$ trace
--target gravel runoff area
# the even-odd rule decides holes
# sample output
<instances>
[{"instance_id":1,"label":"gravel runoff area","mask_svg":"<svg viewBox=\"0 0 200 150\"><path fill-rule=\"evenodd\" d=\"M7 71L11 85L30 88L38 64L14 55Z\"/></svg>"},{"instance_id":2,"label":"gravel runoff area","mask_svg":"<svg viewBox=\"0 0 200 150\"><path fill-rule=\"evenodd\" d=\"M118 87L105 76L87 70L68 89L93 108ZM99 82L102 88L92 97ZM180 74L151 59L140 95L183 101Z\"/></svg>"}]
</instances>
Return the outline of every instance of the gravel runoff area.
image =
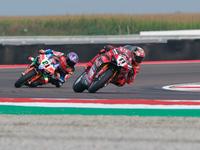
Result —
<instances>
[{"instance_id":1,"label":"gravel runoff area","mask_svg":"<svg viewBox=\"0 0 200 150\"><path fill-rule=\"evenodd\" d=\"M129 149L139 150L143 149L147 150L165 150L182 149L187 150L196 149L200 149L200 118L170 117L149 117L127 116L90 116L72 115L74 116L66 115L0 115L0 149L5 150L42 150L46 149L51 150L57 150L66 149L75 150L80 149L87 150L91 149L100 150L104 149L115 150L117 149L122 150L131 150Z\"/></svg>"}]
</instances>

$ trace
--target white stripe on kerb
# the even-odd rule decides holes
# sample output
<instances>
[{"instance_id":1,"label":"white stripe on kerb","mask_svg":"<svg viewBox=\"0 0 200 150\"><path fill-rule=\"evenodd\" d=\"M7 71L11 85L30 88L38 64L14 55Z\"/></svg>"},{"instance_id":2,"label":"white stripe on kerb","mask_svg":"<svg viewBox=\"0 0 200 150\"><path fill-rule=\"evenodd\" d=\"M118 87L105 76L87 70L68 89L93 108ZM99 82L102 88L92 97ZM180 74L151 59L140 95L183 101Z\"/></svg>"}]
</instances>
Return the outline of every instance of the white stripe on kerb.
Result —
<instances>
[{"instance_id":1,"label":"white stripe on kerb","mask_svg":"<svg viewBox=\"0 0 200 150\"><path fill-rule=\"evenodd\" d=\"M81 103L15 103L5 102L1 102L0 105L18 106L41 107L59 107L76 108L107 108L130 109L200 109L200 105L156 105L138 104L103 104Z\"/></svg>"},{"instance_id":2,"label":"white stripe on kerb","mask_svg":"<svg viewBox=\"0 0 200 150\"><path fill-rule=\"evenodd\" d=\"M182 91L186 91L199 92L200 90L200 82L196 82L198 83L189 83L181 84L171 85L163 86L162 88L166 90ZM181 88L183 87L189 87L187 88ZM176 87L177 88L172 88L172 87ZM193 87L195 88L190 88Z\"/></svg>"}]
</instances>

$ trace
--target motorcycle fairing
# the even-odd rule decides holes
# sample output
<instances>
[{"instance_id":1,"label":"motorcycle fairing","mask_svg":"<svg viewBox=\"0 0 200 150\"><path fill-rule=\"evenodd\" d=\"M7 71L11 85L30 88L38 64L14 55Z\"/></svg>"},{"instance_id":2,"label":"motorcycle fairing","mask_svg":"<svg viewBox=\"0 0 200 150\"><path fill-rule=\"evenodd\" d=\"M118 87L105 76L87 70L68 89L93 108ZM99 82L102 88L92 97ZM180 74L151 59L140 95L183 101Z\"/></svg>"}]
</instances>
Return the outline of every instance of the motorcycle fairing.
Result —
<instances>
[{"instance_id":1,"label":"motorcycle fairing","mask_svg":"<svg viewBox=\"0 0 200 150\"><path fill-rule=\"evenodd\" d=\"M101 64L105 64L109 62L110 62L110 58L106 55L102 55L100 56L96 59L94 63L87 73L84 75L85 79L90 83L88 84L91 84L95 75L97 71L98 70L99 70L98 68L104 69L103 71L101 70L100 69L100 73L103 73L107 68L104 66L103 68L99 67L103 65Z\"/></svg>"},{"instance_id":2,"label":"motorcycle fairing","mask_svg":"<svg viewBox=\"0 0 200 150\"><path fill-rule=\"evenodd\" d=\"M54 74L55 72L55 71L59 65L59 63L53 64L54 65L49 64L52 62L49 59L54 55L50 53L51 54L39 54L38 61L39 59L38 63L40 63L39 68L38 66L38 71L36 71L36 66L34 65L35 63L35 59L32 59L32 57L29 57L29 59L33 61L34 60L34 62L32 63L27 71L25 71L25 75L26 74L32 70L33 70L34 68L37 73L37 75L29 81L32 82L33 82L39 79L40 79L41 75L42 77L43 75L44 79L49 78L46 75L42 74L40 70L44 69L46 71L51 74Z\"/></svg>"}]
</instances>

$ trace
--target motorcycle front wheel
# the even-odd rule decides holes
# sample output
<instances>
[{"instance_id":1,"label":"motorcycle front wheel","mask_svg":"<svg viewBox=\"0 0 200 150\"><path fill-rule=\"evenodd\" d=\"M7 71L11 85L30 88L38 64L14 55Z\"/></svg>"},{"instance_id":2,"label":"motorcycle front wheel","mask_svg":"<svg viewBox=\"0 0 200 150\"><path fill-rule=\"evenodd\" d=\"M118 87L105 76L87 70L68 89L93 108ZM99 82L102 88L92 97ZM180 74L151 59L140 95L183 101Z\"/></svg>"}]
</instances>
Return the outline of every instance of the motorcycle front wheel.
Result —
<instances>
[{"instance_id":1,"label":"motorcycle front wheel","mask_svg":"<svg viewBox=\"0 0 200 150\"><path fill-rule=\"evenodd\" d=\"M108 81L113 75L113 71L110 69L106 70L103 74L102 72L102 76L101 74L100 77L95 81L91 84L88 90L90 93L94 93L105 85Z\"/></svg>"},{"instance_id":2,"label":"motorcycle front wheel","mask_svg":"<svg viewBox=\"0 0 200 150\"><path fill-rule=\"evenodd\" d=\"M37 75L35 74L37 74L35 70L34 69L32 70L18 79L15 83L14 85L16 88L20 88L22 86L31 79L35 76Z\"/></svg>"}]
</instances>

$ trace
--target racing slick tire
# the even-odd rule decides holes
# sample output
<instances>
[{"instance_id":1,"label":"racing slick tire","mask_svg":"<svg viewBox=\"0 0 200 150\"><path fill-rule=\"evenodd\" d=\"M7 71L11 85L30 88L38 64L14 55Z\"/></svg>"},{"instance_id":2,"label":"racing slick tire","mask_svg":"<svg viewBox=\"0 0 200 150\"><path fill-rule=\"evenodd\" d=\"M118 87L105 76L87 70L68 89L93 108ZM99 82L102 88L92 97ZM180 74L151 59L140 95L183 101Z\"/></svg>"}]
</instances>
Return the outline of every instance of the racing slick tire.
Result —
<instances>
[{"instance_id":1,"label":"racing slick tire","mask_svg":"<svg viewBox=\"0 0 200 150\"><path fill-rule=\"evenodd\" d=\"M97 80L92 83L88 90L90 94L91 93L94 93L105 85L108 81L113 75L113 71L110 69L107 70L103 73L102 74Z\"/></svg>"},{"instance_id":2,"label":"racing slick tire","mask_svg":"<svg viewBox=\"0 0 200 150\"><path fill-rule=\"evenodd\" d=\"M18 79L15 83L14 86L17 88L19 88L24 85L24 84L35 76L37 75L35 74L37 74L35 70L34 69L32 70Z\"/></svg>"},{"instance_id":3,"label":"racing slick tire","mask_svg":"<svg viewBox=\"0 0 200 150\"><path fill-rule=\"evenodd\" d=\"M86 89L84 85L82 83L82 77L85 73L84 71L75 81L73 85L73 90L76 92L81 93Z\"/></svg>"}]
</instances>

